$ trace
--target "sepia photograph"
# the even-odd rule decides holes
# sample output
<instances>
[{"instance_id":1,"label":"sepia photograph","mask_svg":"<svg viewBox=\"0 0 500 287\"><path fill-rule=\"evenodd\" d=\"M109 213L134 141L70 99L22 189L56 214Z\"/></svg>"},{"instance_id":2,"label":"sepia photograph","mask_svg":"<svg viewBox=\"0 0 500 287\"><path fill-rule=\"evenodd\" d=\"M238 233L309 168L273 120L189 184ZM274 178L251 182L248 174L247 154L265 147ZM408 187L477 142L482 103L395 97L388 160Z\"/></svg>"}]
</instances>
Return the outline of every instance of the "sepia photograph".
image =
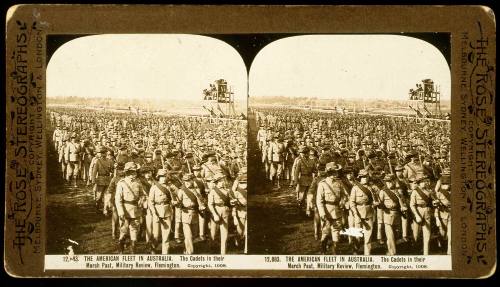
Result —
<instances>
[{"instance_id":1,"label":"sepia photograph","mask_svg":"<svg viewBox=\"0 0 500 287\"><path fill-rule=\"evenodd\" d=\"M219 40L204 36L179 34L133 35L108 34L77 37L65 42L64 37L52 36L48 40L55 48L47 59L47 144L47 254L238 254L246 252L246 214L247 70L239 54L230 46Z\"/></svg>"},{"instance_id":2,"label":"sepia photograph","mask_svg":"<svg viewBox=\"0 0 500 287\"><path fill-rule=\"evenodd\" d=\"M11 277L62 277L225 277L486 278L496 271L495 130L496 24L493 10L486 6L457 6L215 5L83 5L21 4L6 10L6 81L4 269Z\"/></svg>"},{"instance_id":3,"label":"sepia photograph","mask_svg":"<svg viewBox=\"0 0 500 287\"><path fill-rule=\"evenodd\" d=\"M262 179L251 183L248 211L250 215L249 236L250 252L260 254L409 255L451 255L450 145L451 79L449 57L450 35L443 33L419 35L431 39L443 50L420 38L402 35L308 35L283 38L264 47L255 58L249 73L249 177Z\"/></svg>"}]
</instances>

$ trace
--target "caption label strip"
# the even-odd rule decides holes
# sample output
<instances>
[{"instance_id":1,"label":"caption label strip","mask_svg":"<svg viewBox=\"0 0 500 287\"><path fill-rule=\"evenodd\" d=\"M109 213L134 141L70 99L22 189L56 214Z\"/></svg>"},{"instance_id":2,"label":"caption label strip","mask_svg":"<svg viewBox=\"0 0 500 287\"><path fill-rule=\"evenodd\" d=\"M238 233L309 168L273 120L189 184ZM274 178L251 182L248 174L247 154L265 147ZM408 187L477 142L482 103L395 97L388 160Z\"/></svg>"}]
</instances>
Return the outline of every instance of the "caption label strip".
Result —
<instances>
[{"instance_id":1,"label":"caption label strip","mask_svg":"<svg viewBox=\"0 0 500 287\"><path fill-rule=\"evenodd\" d=\"M134 270L154 269L163 270L169 269L214 270L255 270L258 266L258 270L333 270L379 271L438 270L451 270L451 256L446 255L424 256L358 256L296 255L279 255L273 256L255 255L139 255L46 255L45 259L45 270L54 270Z\"/></svg>"}]
</instances>

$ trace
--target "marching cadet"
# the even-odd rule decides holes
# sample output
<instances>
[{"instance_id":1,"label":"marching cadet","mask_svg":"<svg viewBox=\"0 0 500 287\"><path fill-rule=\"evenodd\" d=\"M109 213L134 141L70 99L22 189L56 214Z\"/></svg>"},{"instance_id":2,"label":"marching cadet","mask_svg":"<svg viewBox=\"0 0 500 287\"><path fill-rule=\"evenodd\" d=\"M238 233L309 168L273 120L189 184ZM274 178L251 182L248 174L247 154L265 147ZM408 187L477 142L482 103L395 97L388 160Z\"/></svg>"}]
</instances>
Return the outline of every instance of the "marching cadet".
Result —
<instances>
[{"instance_id":1,"label":"marching cadet","mask_svg":"<svg viewBox=\"0 0 500 287\"><path fill-rule=\"evenodd\" d=\"M165 162L165 167L169 173L176 174L179 176L182 174L182 170L183 166L181 159L179 158L180 154L181 153L177 150L172 150L171 152L167 154L167 158Z\"/></svg>"},{"instance_id":2,"label":"marching cadet","mask_svg":"<svg viewBox=\"0 0 500 287\"><path fill-rule=\"evenodd\" d=\"M114 175L109 184L104 195L104 203L103 214L106 216L111 213L111 229L112 239L117 239L119 235L119 219L118 214L116 209L115 198L116 189L118 181L122 179L124 175L123 168L124 170L124 164L115 164L115 170Z\"/></svg>"},{"instance_id":3,"label":"marching cadet","mask_svg":"<svg viewBox=\"0 0 500 287\"><path fill-rule=\"evenodd\" d=\"M381 192L385 185L384 180L383 182L384 174L383 169L378 166L372 171L371 176L372 183L371 181L371 189L373 193L374 197L374 202L376 203L374 207L376 212L375 219L376 224L377 222L377 240L381 246L385 244L383 239L384 231L384 213L383 206L379 205L380 201L380 196Z\"/></svg>"},{"instance_id":4,"label":"marching cadet","mask_svg":"<svg viewBox=\"0 0 500 287\"><path fill-rule=\"evenodd\" d=\"M319 214L322 221L321 251L324 255L326 252L328 235L332 235L332 254L337 254L336 245L339 240L340 232L343 228L342 221L342 207L345 203L346 198L342 195L345 194L344 187L340 181L339 182L341 166L332 162L326 164L325 172L326 174L326 178L318 183L318 188L316 202Z\"/></svg>"},{"instance_id":5,"label":"marching cadet","mask_svg":"<svg viewBox=\"0 0 500 287\"><path fill-rule=\"evenodd\" d=\"M184 158L183 165L182 169L183 173L193 173L193 167L196 163L192 152L186 152Z\"/></svg>"},{"instance_id":6,"label":"marching cadet","mask_svg":"<svg viewBox=\"0 0 500 287\"><path fill-rule=\"evenodd\" d=\"M350 194L350 207L354 214L355 220L355 228L363 228L364 251L364 255L371 255L371 237L373 230L375 212L373 207L374 201L373 194L368 180L369 174L367 170L361 169L358 174L359 182L355 180L353 181L354 185Z\"/></svg>"},{"instance_id":7,"label":"marching cadet","mask_svg":"<svg viewBox=\"0 0 500 287\"><path fill-rule=\"evenodd\" d=\"M181 236L182 226L183 228L182 219L182 205L179 203L178 205L174 205L174 219L173 217L174 225L174 239L176 243L182 243ZM172 173L167 170L169 176L172 180L169 183L169 187L173 194L178 198L180 197L181 190L180 189L184 184L185 183L178 181L180 180L177 174L176 173Z\"/></svg>"},{"instance_id":8,"label":"marching cadet","mask_svg":"<svg viewBox=\"0 0 500 287\"><path fill-rule=\"evenodd\" d=\"M65 160L67 164L66 168L67 172L66 180L70 183L72 178L74 187L77 187L77 177L79 172L80 166L80 159L81 147L79 143L78 144L78 139L76 133L72 133L70 138L70 142L67 142L65 153Z\"/></svg>"},{"instance_id":9,"label":"marching cadet","mask_svg":"<svg viewBox=\"0 0 500 287\"><path fill-rule=\"evenodd\" d=\"M81 158L80 167L81 165L80 174L81 178L85 185L90 185L90 175L89 171L91 162L92 161L94 152L92 146L91 148L90 143L88 139L84 139L82 138L80 143L82 152L81 153Z\"/></svg>"},{"instance_id":10,"label":"marching cadet","mask_svg":"<svg viewBox=\"0 0 500 287\"><path fill-rule=\"evenodd\" d=\"M198 223L199 211L203 212L206 207L202 201L199 191L192 181L194 175L190 174L185 174L182 179L183 180L183 184L178 192L178 197L180 206L182 211L181 216L181 220L183 228L184 239L185 247L185 254L193 254L194 250L193 239L193 229L197 228Z\"/></svg>"},{"instance_id":11,"label":"marching cadet","mask_svg":"<svg viewBox=\"0 0 500 287\"><path fill-rule=\"evenodd\" d=\"M127 151L127 147L125 144L121 144L118 148L118 153L116 157L116 162L119 163L124 164L131 161Z\"/></svg>"},{"instance_id":12,"label":"marching cadet","mask_svg":"<svg viewBox=\"0 0 500 287\"><path fill-rule=\"evenodd\" d=\"M209 152L204 156L207 158L206 162L201 165L202 169L201 173L202 177L206 179L208 181L212 180L213 176L218 173L222 173L222 170L217 161L215 152Z\"/></svg>"},{"instance_id":13,"label":"marching cadet","mask_svg":"<svg viewBox=\"0 0 500 287\"><path fill-rule=\"evenodd\" d=\"M157 167L153 161L153 154L150 152L145 152L144 157L144 161L142 165L142 168L145 169L150 169L153 175L158 173L157 172L158 168Z\"/></svg>"},{"instance_id":14,"label":"marching cadet","mask_svg":"<svg viewBox=\"0 0 500 287\"><path fill-rule=\"evenodd\" d=\"M163 168L164 160L163 161L162 151L159 149L155 149L154 152L154 156L152 157L153 161L153 164L155 168L155 170L158 170Z\"/></svg>"},{"instance_id":15,"label":"marching cadet","mask_svg":"<svg viewBox=\"0 0 500 287\"><path fill-rule=\"evenodd\" d=\"M260 125L259 129L257 133L257 141L259 144L259 150L261 150L262 152L263 147L265 144L267 136L266 134L266 130L263 125Z\"/></svg>"},{"instance_id":16,"label":"marching cadet","mask_svg":"<svg viewBox=\"0 0 500 287\"><path fill-rule=\"evenodd\" d=\"M65 155L66 146L67 144L67 140L65 136L64 136L61 141L61 143L58 148L58 161L60 164L62 175L63 178L66 182L67 178L66 176L67 172L67 163Z\"/></svg>"},{"instance_id":17,"label":"marching cadet","mask_svg":"<svg viewBox=\"0 0 500 287\"><path fill-rule=\"evenodd\" d=\"M282 174L283 170L284 160L285 147L282 141L281 136L277 135L273 135L273 141L269 145L267 151L268 155L267 157L270 162L270 171L269 178L275 187L278 189L280 188L280 181Z\"/></svg>"},{"instance_id":18,"label":"marching cadet","mask_svg":"<svg viewBox=\"0 0 500 287\"><path fill-rule=\"evenodd\" d=\"M316 203L317 191L319 182L323 180L326 175L325 171L326 164L319 162L318 165L318 176L314 178L308 190L306 215L309 217L312 211L313 215L313 224L314 236L315 240L319 240L321 233L321 220Z\"/></svg>"},{"instance_id":19,"label":"marching cadet","mask_svg":"<svg viewBox=\"0 0 500 287\"><path fill-rule=\"evenodd\" d=\"M353 152L351 152L347 154L346 168L352 170L353 176L356 177L360 169L361 170L363 168L363 164L358 161L356 161L356 154Z\"/></svg>"},{"instance_id":20,"label":"marching cadet","mask_svg":"<svg viewBox=\"0 0 500 287\"><path fill-rule=\"evenodd\" d=\"M134 254L139 231L142 213L141 207L145 199L145 192L142 184L138 177L137 172L139 168L134 162L127 162L124 167L125 177L119 181L118 180L115 196L115 203L120 222L120 233L118 247L119 253L123 253L126 239L126 236L129 235L131 242L130 246L132 254Z\"/></svg>"},{"instance_id":21,"label":"marching cadet","mask_svg":"<svg viewBox=\"0 0 500 287\"><path fill-rule=\"evenodd\" d=\"M297 154L296 150L296 146L294 145L293 138L289 136L288 140L285 145L286 150L285 153L285 163L284 167L285 179L290 182L289 183L289 188L293 187L292 181L293 175L293 165Z\"/></svg>"},{"instance_id":22,"label":"marching cadet","mask_svg":"<svg viewBox=\"0 0 500 287\"><path fill-rule=\"evenodd\" d=\"M418 174L423 173L423 169L422 165L418 162L418 154L416 150L412 150L408 153L407 157L410 158L410 162L407 163L404 167L404 169L403 174L405 178L407 178L410 183L415 182Z\"/></svg>"},{"instance_id":23,"label":"marching cadet","mask_svg":"<svg viewBox=\"0 0 500 287\"><path fill-rule=\"evenodd\" d=\"M408 208L410 200L409 187L407 180L403 175L404 166L398 165L394 168L395 172L395 179L396 187L401 190L401 198ZM402 234L403 240L406 242L410 241L410 237L408 234L410 228L411 218L411 213L408 209L402 212L401 224Z\"/></svg>"},{"instance_id":24,"label":"marching cadet","mask_svg":"<svg viewBox=\"0 0 500 287\"><path fill-rule=\"evenodd\" d=\"M435 211L436 224L439 229L440 236L441 238L439 242L447 240L447 254L451 254L451 217L450 213L451 209L451 186L450 169L446 167L442 172L441 177L438 181L435 188L436 198L433 202L434 207L436 208Z\"/></svg>"},{"instance_id":25,"label":"marching cadet","mask_svg":"<svg viewBox=\"0 0 500 287\"><path fill-rule=\"evenodd\" d=\"M415 183L412 187L412 191L410 199L410 206L414 219L414 226L413 231L414 241L418 243L421 234L422 232L423 248L423 255L429 255L429 245L431 233L432 200L432 191L429 187L429 182L427 177L422 172L415 177Z\"/></svg>"},{"instance_id":26,"label":"marching cadet","mask_svg":"<svg viewBox=\"0 0 500 287\"><path fill-rule=\"evenodd\" d=\"M208 202L208 197L206 191L206 183L202 176L201 175L201 166L199 165L195 165L192 167L193 175L194 175L193 180L195 184L195 185L199 190L204 203ZM199 236L201 241L205 241L206 240L205 233L206 235L207 224L209 221L209 212L207 212L207 210L202 211L204 212L200 212L199 217Z\"/></svg>"},{"instance_id":27,"label":"marching cadet","mask_svg":"<svg viewBox=\"0 0 500 287\"><path fill-rule=\"evenodd\" d=\"M111 149L107 149L106 156L106 158L114 164L116 163L114 155L114 151ZM124 165L123 163L122 165Z\"/></svg>"},{"instance_id":28,"label":"marching cadet","mask_svg":"<svg viewBox=\"0 0 500 287\"><path fill-rule=\"evenodd\" d=\"M388 174L384 177L385 187L381 189L380 196L380 206L383 213L383 217L384 227L387 243L387 255L396 255L396 240L395 231L397 224L400 224L401 216L401 212L405 212L408 208L402 198L402 191L396 187L394 180L395 180L395 175Z\"/></svg>"},{"instance_id":29,"label":"marching cadet","mask_svg":"<svg viewBox=\"0 0 500 287\"><path fill-rule=\"evenodd\" d=\"M169 254L169 238L171 227L173 213L171 204L177 204L177 202L173 201L169 190L166 184L167 180L167 171L163 169L159 169L157 173L157 178L158 182L154 181L149 192L148 203L148 209L152 214L152 248L151 252L152 254L156 253L156 249L159 242L161 242L161 254Z\"/></svg>"},{"instance_id":30,"label":"marching cadet","mask_svg":"<svg viewBox=\"0 0 500 287\"><path fill-rule=\"evenodd\" d=\"M225 185L225 176L221 173L216 173L213 178L212 181L208 182L209 191L208 198L208 207L212 215L211 239L215 240L216 233L219 228L220 230L220 253L225 255L226 251L228 233L228 229L230 210L230 206L229 189Z\"/></svg>"},{"instance_id":31,"label":"marching cadet","mask_svg":"<svg viewBox=\"0 0 500 287\"><path fill-rule=\"evenodd\" d=\"M55 129L53 133L52 139L54 146L55 150L58 151L63 137L63 133L60 128L59 124L57 124Z\"/></svg>"},{"instance_id":32,"label":"marching cadet","mask_svg":"<svg viewBox=\"0 0 500 287\"><path fill-rule=\"evenodd\" d=\"M308 157L307 154L310 150L306 147L302 146L299 150L300 156L297 158L296 163L294 170L294 178L297 182L296 190L296 194L297 200L299 207L303 207L306 197L308 188L309 188L312 182L314 172L315 172L316 161Z\"/></svg>"},{"instance_id":33,"label":"marching cadet","mask_svg":"<svg viewBox=\"0 0 500 287\"><path fill-rule=\"evenodd\" d=\"M142 238L142 231L145 231L145 240L147 244L152 243L153 233L153 221L154 213L151 205L148 205L146 201L144 206L142 206L143 216L141 216L141 228L142 226L140 234ZM156 183L153 177L153 168L150 166L140 166L139 173L141 176L139 177L141 181L146 192L151 191L152 186Z\"/></svg>"},{"instance_id":34,"label":"marching cadet","mask_svg":"<svg viewBox=\"0 0 500 287\"><path fill-rule=\"evenodd\" d=\"M270 178L270 160L268 156L268 150L270 145L270 141L269 137L267 137L265 142L262 144L261 153L261 162L263 163L265 170L266 178Z\"/></svg>"},{"instance_id":35,"label":"marching cadet","mask_svg":"<svg viewBox=\"0 0 500 287\"><path fill-rule=\"evenodd\" d=\"M247 171L246 167L243 167L240 172L237 178L234 182L231 191L231 198L230 203L233 208L232 213L237 232L239 238L236 239L236 246L239 246L240 240L245 242L244 253L247 253L246 235L247 225Z\"/></svg>"},{"instance_id":36,"label":"marching cadet","mask_svg":"<svg viewBox=\"0 0 500 287\"><path fill-rule=\"evenodd\" d=\"M345 201L344 218L344 224L349 228L355 228L355 217L353 212L350 206L350 192L353 188L355 179L354 175L354 171L351 166L348 166L342 170L345 176L342 181L345 187L346 192L345 197L348 199ZM349 246L354 249L356 249L352 236L349 236L348 239Z\"/></svg>"},{"instance_id":37,"label":"marching cadet","mask_svg":"<svg viewBox=\"0 0 500 287\"><path fill-rule=\"evenodd\" d=\"M235 152L231 153L231 156L228 164L229 178L234 181L237 177L241 168L243 167L245 163L242 160Z\"/></svg>"},{"instance_id":38,"label":"marching cadet","mask_svg":"<svg viewBox=\"0 0 500 287\"><path fill-rule=\"evenodd\" d=\"M93 160L92 169L91 180L94 185L93 189L94 193L94 199L96 208L100 208L102 201L103 196L108 186L113 175L114 167L114 163L106 158L103 154L105 151L100 147L96 147L96 153L95 160Z\"/></svg>"}]
</instances>

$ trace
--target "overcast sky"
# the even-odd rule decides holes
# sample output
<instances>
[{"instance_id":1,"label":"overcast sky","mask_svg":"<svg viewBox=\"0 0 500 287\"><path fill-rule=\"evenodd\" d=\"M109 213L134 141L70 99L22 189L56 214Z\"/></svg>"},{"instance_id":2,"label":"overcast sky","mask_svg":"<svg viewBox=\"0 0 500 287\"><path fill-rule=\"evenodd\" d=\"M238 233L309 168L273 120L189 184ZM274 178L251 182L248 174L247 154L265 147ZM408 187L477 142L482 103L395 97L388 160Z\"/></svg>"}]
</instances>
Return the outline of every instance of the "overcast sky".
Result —
<instances>
[{"instance_id":1,"label":"overcast sky","mask_svg":"<svg viewBox=\"0 0 500 287\"><path fill-rule=\"evenodd\" d=\"M437 48L425 41L410 37L393 35L310 35L285 38L274 42L263 48L258 54L252 64L249 74L249 96L277 96L334 98L354 98L407 99L409 88L414 88L416 83L423 79L430 78L441 87L441 96L443 100L450 100L451 79L449 67L444 57Z\"/></svg>"},{"instance_id":2,"label":"overcast sky","mask_svg":"<svg viewBox=\"0 0 500 287\"><path fill-rule=\"evenodd\" d=\"M61 46L53 55L47 67L47 97L69 96L86 97L97 97L153 99L176 99L202 100L202 90L218 79L223 78L234 88L236 100L247 101L247 73L243 60L235 49L222 41L209 37L179 34L143 34L125 35L110 34L106 35L88 36L70 41Z\"/></svg>"}]
</instances>

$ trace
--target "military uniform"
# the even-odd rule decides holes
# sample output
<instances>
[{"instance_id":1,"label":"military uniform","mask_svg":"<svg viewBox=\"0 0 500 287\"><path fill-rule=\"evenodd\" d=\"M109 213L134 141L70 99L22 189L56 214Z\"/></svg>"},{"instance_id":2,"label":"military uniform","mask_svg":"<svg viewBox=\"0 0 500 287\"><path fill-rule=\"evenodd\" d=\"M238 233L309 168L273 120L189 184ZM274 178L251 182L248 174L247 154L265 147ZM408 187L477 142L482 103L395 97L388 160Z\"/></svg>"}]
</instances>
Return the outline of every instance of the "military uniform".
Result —
<instances>
[{"instance_id":1,"label":"military uniform","mask_svg":"<svg viewBox=\"0 0 500 287\"><path fill-rule=\"evenodd\" d=\"M110 183L107 188L103 199L104 203L104 207L103 209L104 215L111 213L111 228L112 238L115 239L120 235L116 233L119 232L119 218L116 207L115 200L115 196L117 184L123 177L123 165L119 170L117 169L116 175L111 179Z\"/></svg>"},{"instance_id":2,"label":"military uniform","mask_svg":"<svg viewBox=\"0 0 500 287\"><path fill-rule=\"evenodd\" d=\"M221 168L217 162L209 160L201 165L202 171L202 176L208 181L212 180L213 176L218 173L222 173L222 169ZM213 153L209 154L209 157L215 157L215 154L211 154Z\"/></svg>"},{"instance_id":3,"label":"military uniform","mask_svg":"<svg viewBox=\"0 0 500 287\"><path fill-rule=\"evenodd\" d=\"M259 150L262 150L262 148L265 143L267 137L266 132L266 130L261 126L257 134L257 141L259 144Z\"/></svg>"},{"instance_id":4,"label":"military uniform","mask_svg":"<svg viewBox=\"0 0 500 287\"><path fill-rule=\"evenodd\" d=\"M416 181L418 175L422 173L424 173L422 166L417 161L407 163L404 168L403 174L405 178L407 178L410 183L412 183ZM410 155L412 157L416 157L416 152L411 152Z\"/></svg>"},{"instance_id":5,"label":"military uniform","mask_svg":"<svg viewBox=\"0 0 500 287\"><path fill-rule=\"evenodd\" d=\"M394 169L396 174L395 181L397 188L401 190L401 197L406 206L409 207L410 197L409 188L409 184L406 178L404 178L403 173L404 167L398 164ZM410 237L408 234L412 218L412 214L410 210L405 210L407 211L402 212L401 225L402 232L402 236L405 241L408 241Z\"/></svg>"},{"instance_id":6,"label":"military uniform","mask_svg":"<svg viewBox=\"0 0 500 287\"><path fill-rule=\"evenodd\" d=\"M62 175L63 179L66 180L67 178L67 163L65 154L66 146L67 143L65 138L63 138L62 143L59 145L58 150L58 161L60 164Z\"/></svg>"},{"instance_id":7,"label":"military uniform","mask_svg":"<svg viewBox=\"0 0 500 287\"><path fill-rule=\"evenodd\" d=\"M413 223L413 231L414 239L417 243L422 232L423 238L423 255L429 255L429 244L431 233L431 220L433 211L432 208L431 196L433 191L427 188L422 188L417 185L413 185L412 192L410 198L410 207L415 219ZM423 174L419 174L415 180L417 184L421 181L427 179Z\"/></svg>"},{"instance_id":8,"label":"military uniform","mask_svg":"<svg viewBox=\"0 0 500 287\"><path fill-rule=\"evenodd\" d=\"M296 161L296 165L294 171L294 178L297 182L296 192L297 200L300 205L303 205L304 203L307 191L312 182L314 173L315 171L316 161L307 157L304 153L309 150L305 148L301 149L302 156L298 157Z\"/></svg>"},{"instance_id":9,"label":"military uniform","mask_svg":"<svg viewBox=\"0 0 500 287\"><path fill-rule=\"evenodd\" d=\"M149 202L144 202L143 209L142 208L143 214L141 218L141 231L145 231L145 237L146 243L151 243L153 240L153 222L154 216L153 211L148 203ZM145 191L149 193L151 189L155 182L152 176L152 170L148 167L140 167L140 175L141 175L140 179L143 185ZM148 174L148 177L145 175Z\"/></svg>"},{"instance_id":10,"label":"military uniform","mask_svg":"<svg viewBox=\"0 0 500 287\"><path fill-rule=\"evenodd\" d=\"M138 178L133 179L127 176L117 183L117 188L115 196L115 202L118 214L120 218L120 251L123 251L123 244L126 236L129 235L132 242L132 252L135 252L135 246L140 228L142 213L141 205L144 200L145 192L142 184ZM125 163L125 172L132 170L137 170L137 166L133 162Z\"/></svg>"},{"instance_id":11,"label":"military uniform","mask_svg":"<svg viewBox=\"0 0 500 287\"><path fill-rule=\"evenodd\" d=\"M345 203L345 199L344 195L346 192L341 182L332 178L328 173L332 171L340 170L340 166L335 167L335 164L331 163L326 165L327 178L318 183L318 188L316 202L320 218L324 219L323 221L321 241L322 243L322 250L325 251L325 245L327 237L331 234L334 245L333 249L335 254L335 244L339 241L340 231L343 227L342 219L343 207Z\"/></svg>"},{"instance_id":12,"label":"military uniform","mask_svg":"<svg viewBox=\"0 0 500 287\"><path fill-rule=\"evenodd\" d=\"M56 128L53 133L52 142L53 140L54 147L56 151L58 150L62 142L63 134L59 127L56 127Z\"/></svg>"},{"instance_id":13,"label":"military uniform","mask_svg":"<svg viewBox=\"0 0 500 287\"><path fill-rule=\"evenodd\" d=\"M377 224L377 233L376 235L378 240L380 244L383 244L383 234L385 233L384 228L384 211L382 207L378 205L380 202L380 198L381 192L384 186L384 183L382 182L380 177L384 175L379 173L375 172L373 173L376 174L376 178L373 178L371 188L373 192L374 197L374 201L376 204L374 208L376 212L375 217L375 221Z\"/></svg>"},{"instance_id":14,"label":"military uniform","mask_svg":"<svg viewBox=\"0 0 500 287\"><path fill-rule=\"evenodd\" d=\"M313 224L314 236L316 240L320 239L321 229L321 220L318 211L316 203L318 184L325 178L323 172L321 174L314 178L308 190L307 199L306 215L313 213Z\"/></svg>"},{"instance_id":15,"label":"military uniform","mask_svg":"<svg viewBox=\"0 0 500 287\"><path fill-rule=\"evenodd\" d=\"M220 173L214 175L213 182L209 185L208 204L209 209L212 214L212 221L211 223L213 226L211 230L211 236L212 240L215 240L217 229L220 229L220 237L221 243L220 250L221 254L225 254L228 234L228 228L230 212L231 207L230 204L230 200L229 189L223 187L217 186L219 181L224 180L225 176Z\"/></svg>"},{"instance_id":16,"label":"military uniform","mask_svg":"<svg viewBox=\"0 0 500 287\"><path fill-rule=\"evenodd\" d=\"M204 203L202 202L199 194L199 190L194 186L189 188L183 185L178 191L178 198L180 203L181 209L181 220L183 228L184 239L185 245L185 254L193 254L194 250L193 239L193 228L197 228L198 223L199 211L205 209ZM185 175L183 178L184 181L192 180L192 177Z\"/></svg>"},{"instance_id":17,"label":"military uniform","mask_svg":"<svg viewBox=\"0 0 500 287\"><path fill-rule=\"evenodd\" d=\"M351 191L349 200L350 202L350 207L354 214L355 218L355 228L363 228L364 250L364 255L371 255L371 245L370 243L373 230L375 212L373 206L374 201L372 191L368 184L363 184L356 181ZM360 170L358 177L367 177L369 173L365 170Z\"/></svg>"},{"instance_id":18,"label":"military uniform","mask_svg":"<svg viewBox=\"0 0 500 287\"><path fill-rule=\"evenodd\" d=\"M119 164L123 164L123 165L128 162L130 162L130 158L127 153L127 149L125 145L123 145L119 147L119 152L117 156L116 157L116 162Z\"/></svg>"},{"instance_id":19,"label":"military uniform","mask_svg":"<svg viewBox=\"0 0 500 287\"><path fill-rule=\"evenodd\" d=\"M104 193L109 184L111 179L111 175L113 174L114 165L112 161L108 159L101 155L100 157L96 157L94 164L92 169L91 180L94 184L93 191L94 189L94 199L96 203L96 206L99 206L101 202ZM98 149L97 152L102 153L102 149Z\"/></svg>"},{"instance_id":20,"label":"military uniform","mask_svg":"<svg viewBox=\"0 0 500 287\"><path fill-rule=\"evenodd\" d=\"M154 182L149 192L148 201L148 208L151 209L152 217L152 236L154 240L154 249L156 249L156 245L161 241L161 246L162 254L168 254L169 250L169 235L170 235L173 212L171 204L172 198L166 185ZM166 176L166 171L160 170L157 176Z\"/></svg>"},{"instance_id":21,"label":"military uniform","mask_svg":"<svg viewBox=\"0 0 500 287\"><path fill-rule=\"evenodd\" d=\"M383 216L384 228L387 241L387 246L388 250L387 255L396 255L396 238L395 233L397 226L401 224L401 211L407 209L405 204L402 199L402 193L401 189L398 189L394 183L395 177L391 175L386 175L383 181L389 182L393 182L392 189L386 186L381 189L380 196L380 201L381 209L383 212Z\"/></svg>"},{"instance_id":22,"label":"military uniform","mask_svg":"<svg viewBox=\"0 0 500 287\"><path fill-rule=\"evenodd\" d=\"M67 164L66 169L67 167L67 173L66 180L69 182L72 178L76 188L77 184L76 182L77 178L80 168L81 152L81 148L80 144L76 140L76 134L71 134L71 141L66 143L65 156L65 160Z\"/></svg>"},{"instance_id":23,"label":"military uniform","mask_svg":"<svg viewBox=\"0 0 500 287\"><path fill-rule=\"evenodd\" d=\"M447 254L451 254L451 194L450 195L451 187L451 182L449 176L449 169L444 169L445 172L436 185L435 189L436 197L436 201L434 205L436 206L435 213L436 223L439 229L440 234L441 238L447 240Z\"/></svg>"},{"instance_id":24,"label":"military uniform","mask_svg":"<svg viewBox=\"0 0 500 287\"><path fill-rule=\"evenodd\" d=\"M246 171L246 167L243 171L234 182L232 187L233 199L231 200L231 204L233 207L232 211L232 215L234 220L234 224L236 227L237 232L240 238L245 238L246 243L247 221L247 190L246 183L247 185ZM245 249L244 253L248 252L247 251L246 244L245 242Z\"/></svg>"},{"instance_id":25,"label":"military uniform","mask_svg":"<svg viewBox=\"0 0 500 287\"><path fill-rule=\"evenodd\" d=\"M193 170L195 177L194 175L193 180L195 185L198 189L202 199L205 204L206 204L208 199L206 190L207 190L206 182L202 176L201 175L201 166L196 164L192 168L192 172ZM201 240L205 240L205 236L207 227L207 222L209 222L209 212L208 210L204 210L204 212L200 212L199 217L199 235Z\"/></svg>"},{"instance_id":26,"label":"military uniform","mask_svg":"<svg viewBox=\"0 0 500 287\"><path fill-rule=\"evenodd\" d=\"M270 172L269 179L273 182L276 178L278 189L280 186L280 181L282 174L283 170L284 160L285 147L281 140L277 139L276 141L271 142L267 150L268 156L269 161L270 159Z\"/></svg>"},{"instance_id":27,"label":"military uniform","mask_svg":"<svg viewBox=\"0 0 500 287\"><path fill-rule=\"evenodd\" d=\"M84 140L82 146L81 169L81 177L83 181L87 183L88 186L90 182L90 165L93 158L94 152L93 148L89 144L88 140Z\"/></svg>"}]
</instances>

